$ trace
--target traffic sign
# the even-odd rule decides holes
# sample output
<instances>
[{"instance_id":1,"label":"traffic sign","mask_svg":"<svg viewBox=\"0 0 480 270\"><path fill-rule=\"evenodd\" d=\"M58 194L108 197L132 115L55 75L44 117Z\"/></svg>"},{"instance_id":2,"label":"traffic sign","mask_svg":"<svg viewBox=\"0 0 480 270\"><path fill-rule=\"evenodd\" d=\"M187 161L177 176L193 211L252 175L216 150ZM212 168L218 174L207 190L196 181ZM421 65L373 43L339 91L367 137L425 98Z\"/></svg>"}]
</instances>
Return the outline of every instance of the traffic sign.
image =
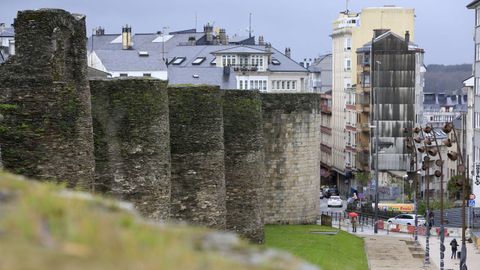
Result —
<instances>
[{"instance_id":1,"label":"traffic sign","mask_svg":"<svg viewBox=\"0 0 480 270\"><path fill-rule=\"evenodd\" d=\"M468 206L471 207L475 207L475 200L469 200L468 202Z\"/></svg>"}]
</instances>

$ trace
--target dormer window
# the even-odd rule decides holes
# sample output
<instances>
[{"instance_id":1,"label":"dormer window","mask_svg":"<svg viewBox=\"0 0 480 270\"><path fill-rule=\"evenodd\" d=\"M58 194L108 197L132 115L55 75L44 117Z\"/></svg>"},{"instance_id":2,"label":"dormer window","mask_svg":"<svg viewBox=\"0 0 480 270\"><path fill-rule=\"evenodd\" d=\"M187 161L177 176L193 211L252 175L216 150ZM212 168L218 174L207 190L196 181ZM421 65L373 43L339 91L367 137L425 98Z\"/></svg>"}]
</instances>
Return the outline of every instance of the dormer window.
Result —
<instances>
[{"instance_id":1,"label":"dormer window","mask_svg":"<svg viewBox=\"0 0 480 270\"><path fill-rule=\"evenodd\" d=\"M280 65L281 64L279 60L275 58L271 58L273 59L271 61L273 65Z\"/></svg>"},{"instance_id":2,"label":"dormer window","mask_svg":"<svg viewBox=\"0 0 480 270\"><path fill-rule=\"evenodd\" d=\"M141 57L148 57L149 56L149 52L147 51L138 51L138 55Z\"/></svg>"},{"instance_id":3,"label":"dormer window","mask_svg":"<svg viewBox=\"0 0 480 270\"><path fill-rule=\"evenodd\" d=\"M192 63L192 65L199 65L205 61L206 57L197 57Z\"/></svg>"},{"instance_id":4,"label":"dormer window","mask_svg":"<svg viewBox=\"0 0 480 270\"><path fill-rule=\"evenodd\" d=\"M179 65L183 63L186 59L186 57L175 57L170 63L170 64L175 65Z\"/></svg>"},{"instance_id":5,"label":"dormer window","mask_svg":"<svg viewBox=\"0 0 480 270\"><path fill-rule=\"evenodd\" d=\"M214 58L213 59L210 63L210 65L216 65L216 57Z\"/></svg>"}]
</instances>

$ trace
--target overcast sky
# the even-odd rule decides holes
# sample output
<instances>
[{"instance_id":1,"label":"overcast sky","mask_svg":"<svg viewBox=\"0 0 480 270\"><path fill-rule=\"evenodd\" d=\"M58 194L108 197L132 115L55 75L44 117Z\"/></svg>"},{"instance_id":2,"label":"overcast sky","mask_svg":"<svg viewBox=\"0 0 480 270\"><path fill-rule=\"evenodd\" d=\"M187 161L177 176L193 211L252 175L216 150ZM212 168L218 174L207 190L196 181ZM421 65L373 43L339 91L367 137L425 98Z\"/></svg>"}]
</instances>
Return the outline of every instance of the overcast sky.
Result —
<instances>
[{"instance_id":1,"label":"overcast sky","mask_svg":"<svg viewBox=\"0 0 480 270\"><path fill-rule=\"evenodd\" d=\"M91 29L97 26L105 27L107 33L119 33L123 24L131 24L133 32L154 32L166 27L171 31L194 28L197 16L197 27L200 31L207 22L226 29L228 35L238 34L247 35L249 12L253 13L252 23L255 36L263 35L265 40L281 51L287 46L292 48L292 55L297 61L306 57L311 58L331 51L331 23L337 17L339 12L345 10L345 0L128 0L0 0L0 22L12 23L17 11L20 10L47 7L63 8L71 12L87 14L87 28L90 36ZM415 8L416 18L415 41L426 50L426 64L452 64L471 63L474 55L473 48L473 35L474 11L464 8L471 0L350 0L349 10L358 11L365 7L391 5Z\"/></svg>"}]
</instances>

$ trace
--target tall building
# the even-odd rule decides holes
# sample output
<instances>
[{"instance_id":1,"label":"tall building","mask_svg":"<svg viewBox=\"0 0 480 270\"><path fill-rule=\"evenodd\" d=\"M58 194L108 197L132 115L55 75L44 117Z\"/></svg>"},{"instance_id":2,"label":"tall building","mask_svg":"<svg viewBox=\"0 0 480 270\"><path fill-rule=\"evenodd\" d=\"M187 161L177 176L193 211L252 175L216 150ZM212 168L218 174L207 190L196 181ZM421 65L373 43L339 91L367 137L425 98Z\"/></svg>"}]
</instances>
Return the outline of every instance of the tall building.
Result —
<instances>
[{"instance_id":1,"label":"tall building","mask_svg":"<svg viewBox=\"0 0 480 270\"><path fill-rule=\"evenodd\" d=\"M392 186L388 179L397 178L400 182L407 171L411 171L410 164L410 154L405 145L406 137L417 123L423 123L423 85L424 77L423 50L410 41L410 35L407 30L404 38L387 29L375 30L373 40L357 50L357 82L356 86L357 126L356 146L358 151L356 171L369 173L375 166L374 158L376 154L375 142L377 138L375 129L378 128L379 181L385 185ZM396 191L388 194L395 196ZM386 199L395 199L389 197L385 195ZM376 127L371 129L371 125Z\"/></svg>"},{"instance_id":2,"label":"tall building","mask_svg":"<svg viewBox=\"0 0 480 270\"><path fill-rule=\"evenodd\" d=\"M394 33L403 36L407 30L410 34L410 40L414 41L414 9L390 6L367 8L358 13L349 11L341 12L339 16L333 23L333 32L331 36L333 41L333 80L332 103L332 164L340 191L346 192L356 168L357 151L356 136L358 131L357 122L356 94L355 87L357 83L357 60L356 53L357 49L364 46L367 42L371 41L374 29L389 29Z\"/></svg>"},{"instance_id":3,"label":"tall building","mask_svg":"<svg viewBox=\"0 0 480 270\"><path fill-rule=\"evenodd\" d=\"M473 126L473 141L472 145L473 159L471 162L474 166L473 173L469 172L472 177L472 191L476 196L476 206L480 206L480 0L475 0L468 5L467 8L475 10L474 40L475 44L475 56L473 68L474 83L473 112L472 122L468 124Z\"/></svg>"}]
</instances>

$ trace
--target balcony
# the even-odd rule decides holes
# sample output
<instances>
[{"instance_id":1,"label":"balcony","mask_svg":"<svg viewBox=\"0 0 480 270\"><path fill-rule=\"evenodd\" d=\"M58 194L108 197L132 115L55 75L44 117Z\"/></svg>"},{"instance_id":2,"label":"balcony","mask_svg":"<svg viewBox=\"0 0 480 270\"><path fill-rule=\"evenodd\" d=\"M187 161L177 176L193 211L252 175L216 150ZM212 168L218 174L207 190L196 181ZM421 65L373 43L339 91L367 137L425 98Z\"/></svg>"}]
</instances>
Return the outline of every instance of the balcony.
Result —
<instances>
[{"instance_id":1,"label":"balcony","mask_svg":"<svg viewBox=\"0 0 480 270\"><path fill-rule=\"evenodd\" d=\"M361 123L357 124L358 126L358 131L366 132L370 132L370 124L368 123Z\"/></svg>"},{"instance_id":2,"label":"balcony","mask_svg":"<svg viewBox=\"0 0 480 270\"><path fill-rule=\"evenodd\" d=\"M229 65L233 68L234 71L240 72L244 72L251 71L255 72L259 70L259 67L255 65L244 65L237 64L233 65Z\"/></svg>"},{"instance_id":3,"label":"balcony","mask_svg":"<svg viewBox=\"0 0 480 270\"><path fill-rule=\"evenodd\" d=\"M326 105L321 105L321 111L322 113L331 115L332 113L331 107Z\"/></svg>"}]
</instances>

